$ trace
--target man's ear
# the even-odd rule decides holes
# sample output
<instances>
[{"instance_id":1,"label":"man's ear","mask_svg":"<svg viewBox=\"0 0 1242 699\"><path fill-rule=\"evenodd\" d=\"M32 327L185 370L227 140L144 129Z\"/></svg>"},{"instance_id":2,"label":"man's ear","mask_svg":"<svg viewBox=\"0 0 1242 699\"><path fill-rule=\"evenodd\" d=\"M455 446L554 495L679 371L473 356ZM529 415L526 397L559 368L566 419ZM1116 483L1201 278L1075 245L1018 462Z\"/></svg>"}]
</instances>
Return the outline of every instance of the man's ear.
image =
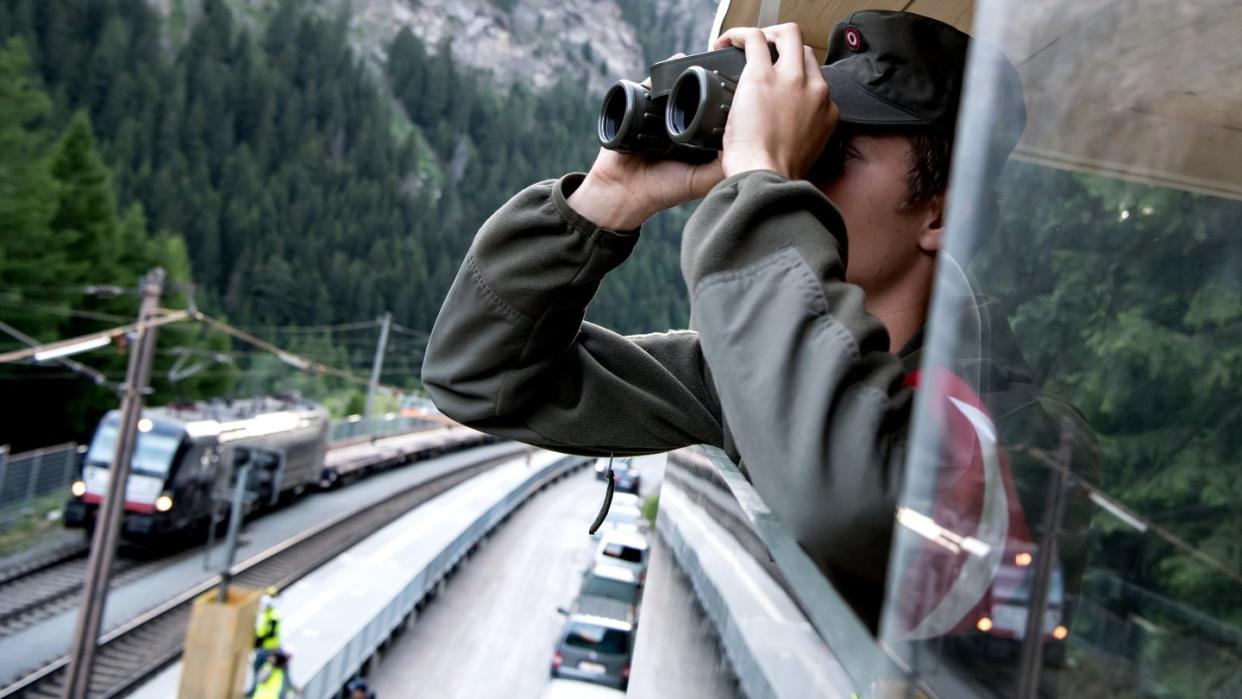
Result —
<instances>
[{"instance_id":1,"label":"man's ear","mask_svg":"<svg viewBox=\"0 0 1242 699\"><path fill-rule=\"evenodd\" d=\"M934 255L940 251L944 238L946 214L944 205L947 194L941 194L934 197L926 203L923 213L923 223L918 241L918 245L921 251Z\"/></svg>"}]
</instances>

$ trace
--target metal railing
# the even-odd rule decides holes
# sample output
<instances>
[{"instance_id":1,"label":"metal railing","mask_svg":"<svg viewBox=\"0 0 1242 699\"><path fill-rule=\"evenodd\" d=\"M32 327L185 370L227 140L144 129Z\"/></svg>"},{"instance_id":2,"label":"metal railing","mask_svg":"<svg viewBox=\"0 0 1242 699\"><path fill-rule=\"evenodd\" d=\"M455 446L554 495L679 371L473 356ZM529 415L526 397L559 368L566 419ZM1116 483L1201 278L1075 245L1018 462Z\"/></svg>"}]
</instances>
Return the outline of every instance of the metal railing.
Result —
<instances>
[{"instance_id":1,"label":"metal railing","mask_svg":"<svg viewBox=\"0 0 1242 699\"><path fill-rule=\"evenodd\" d=\"M362 436L380 436L414 431L439 426L437 423L417 417L403 417L393 412L367 420L359 415L352 415L341 420L333 421L330 426L329 435L329 442L338 442Z\"/></svg>"},{"instance_id":2,"label":"metal railing","mask_svg":"<svg viewBox=\"0 0 1242 699\"><path fill-rule=\"evenodd\" d=\"M878 643L733 463L718 449L702 448L671 452L656 528L717 633L723 659L734 669L742 695L755 699L814 696L847 697L864 695L871 686L875 671L884 660Z\"/></svg>"},{"instance_id":3,"label":"metal railing","mask_svg":"<svg viewBox=\"0 0 1242 699\"><path fill-rule=\"evenodd\" d=\"M38 498L59 492L68 497L68 488L77 475L80 458L86 447L73 443L66 443L9 456L7 447L0 447L0 529L6 528L19 519L34 512Z\"/></svg>"},{"instance_id":4,"label":"metal railing","mask_svg":"<svg viewBox=\"0 0 1242 699\"><path fill-rule=\"evenodd\" d=\"M524 501L549 482L588 463L583 457L565 456L540 468L534 469L506 495L483 512L431 560L422 571L408 581L403 590L350 639L343 644L335 656L318 668L304 686L303 695L309 699L326 699L340 695L341 689L348 680L357 675L364 665L399 626L407 622L418 604L441 583L458 562L487 534Z\"/></svg>"}]
</instances>

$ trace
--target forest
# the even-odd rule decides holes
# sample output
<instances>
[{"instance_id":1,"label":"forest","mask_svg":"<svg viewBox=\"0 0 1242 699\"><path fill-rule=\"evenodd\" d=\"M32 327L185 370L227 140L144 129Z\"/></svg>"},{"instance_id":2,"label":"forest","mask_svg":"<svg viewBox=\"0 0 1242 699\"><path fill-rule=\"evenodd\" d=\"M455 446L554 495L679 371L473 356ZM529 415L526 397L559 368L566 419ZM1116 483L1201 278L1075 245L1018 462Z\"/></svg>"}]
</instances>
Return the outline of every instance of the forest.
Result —
<instances>
[{"instance_id":1,"label":"forest","mask_svg":"<svg viewBox=\"0 0 1242 699\"><path fill-rule=\"evenodd\" d=\"M239 23L223 0L207 0L180 47L171 48L168 28L146 3L121 0L15 1L0 5L7 92L0 107L11 146L0 155L15 186L1 195L10 214L0 246L0 320L43 342L117 324L134 313L136 296L100 300L80 293L86 285L128 285L156 261L192 287L197 306L324 363L366 374L375 338L279 331L283 328L325 327L374 319L386 311L415 334L393 347L385 363L384 382L415 388L422 343L474 231L504 200L530 183L588 167L595 153L594 121L600 97L571 82L536 95L518 85L504 94L453 62L448 50L431 51L408 31L397 35L383 76L370 75L347 44L348 17L312 15L294 0L281 0L261 32ZM589 318L629 333L685 326L688 308L678 269L678 231L689 212L674 211L652 221L634 258L604 285ZM61 368L5 368L0 373L5 390L30 396L35 403L7 406L0 440L18 449L89 436L91 427L116 396ZM343 388L330 380L293 377L275 358L235 348L233 359L172 387L162 378L176 348L227 349L227 338L196 330L177 330L164 337L155 379L156 400L297 388L315 395ZM120 355L101 359L114 382L125 363Z\"/></svg>"},{"instance_id":2,"label":"forest","mask_svg":"<svg viewBox=\"0 0 1242 699\"><path fill-rule=\"evenodd\" d=\"M178 46L146 3L121 0L9 0L0 11L0 320L42 342L130 321L138 303L130 290L145 271L160 264L177 283L163 303L177 309L188 303L326 363L365 374L375 341L338 330L389 311L407 333L389 355L384 382L416 388L421 345L474 231L505 199L529 183L588 167L595 150L593 125L599 97L572 81L538 94L518 85L503 93L406 29L395 37L382 75L373 75L350 53L346 18L306 14L296 0L283 0L261 30L237 22L222 0L206 0L202 16ZM1187 546L1157 545L1101 513L1092 564L1164 599L1184 600L1224 625L1226 640L1242 623L1242 485L1237 456L1242 450L1242 208L1239 202L1015 162L1004 179L1001 226L970 269L1006 307L1021 346L1043 385L1080 409L1101 445L1100 488ZM343 387L294 372L273 357L244 350L199 325L163 329L152 402L290 388L339 391ZM86 437L101 413L116 404L116 393L62 367L0 366L0 441L18 449ZM651 221L632 260L606 282L588 317L627 333L685 327L688 308L678 266L679 231L689 212L683 208ZM648 57L666 55L688 41L635 2L624 4L626 18L640 30ZM164 378L179 349L202 354L225 353L232 359L175 385ZM115 384L124 370L123 346L90 354L89 362ZM1176 606L1141 611L1171 628L1196 628L1193 616ZM1197 677L1183 687L1212 686L1212 677Z\"/></svg>"}]
</instances>

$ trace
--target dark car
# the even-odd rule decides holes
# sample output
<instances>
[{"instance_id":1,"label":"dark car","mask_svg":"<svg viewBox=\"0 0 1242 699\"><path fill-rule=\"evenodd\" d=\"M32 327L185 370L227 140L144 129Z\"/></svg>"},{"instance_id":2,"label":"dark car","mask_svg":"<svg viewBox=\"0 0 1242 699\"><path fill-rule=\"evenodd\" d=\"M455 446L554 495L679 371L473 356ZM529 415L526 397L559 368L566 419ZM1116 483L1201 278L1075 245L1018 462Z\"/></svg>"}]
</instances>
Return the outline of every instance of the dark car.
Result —
<instances>
[{"instance_id":1,"label":"dark car","mask_svg":"<svg viewBox=\"0 0 1242 699\"><path fill-rule=\"evenodd\" d=\"M615 488L618 492L624 492L638 495L641 487L641 476L637 470L633 468L628 463L623 468L617 468L614 464Z\"/></svg>"},{"instance_id":2,"label":"dark car","mask_svg":"<svg viewBox=\"0 0 1242 699\"><path fill-rule=\"evenodd\" d=\"M594 466L595 476L596 480L606 480L606 476L610 459L607 457L598 458ZM631 469L632 461L630 457L623 457L611 459L614 474Z\"/></svg>"},{"instance_id":3,"label":"dark car","mask_svg":"<svg viewBox=\"0 0 1242 699\"><path fill-rule=\"evenodd\" d=\"M624 602L608 598L584 596L578 598L571 611L561 610L568 618L555 646L551 669L551 676L574 679L623 689L627 688L634 642L635 630L631 606Z\"/></svg>"}]
</instances>

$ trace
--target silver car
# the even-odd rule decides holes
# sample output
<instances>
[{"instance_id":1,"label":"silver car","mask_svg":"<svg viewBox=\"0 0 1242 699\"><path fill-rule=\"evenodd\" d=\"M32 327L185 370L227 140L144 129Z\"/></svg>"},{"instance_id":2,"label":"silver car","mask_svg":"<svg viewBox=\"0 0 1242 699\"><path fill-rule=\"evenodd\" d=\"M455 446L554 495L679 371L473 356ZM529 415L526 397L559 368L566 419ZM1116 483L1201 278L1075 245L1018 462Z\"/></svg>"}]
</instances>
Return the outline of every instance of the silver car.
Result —
<instances>
[{"instance_id":1,"label":"silver car","mask_svg":"<svg viewBox=\"0 0 1242 699\"><path fill-rule=\"evenodd\" d=\"M593 560L593 565L615 565L627 568L634 572L640 582L645 580L649 549L646 537L639 531L623 528L611 528L602 535Z\"/></svg>"}]
</instances>

